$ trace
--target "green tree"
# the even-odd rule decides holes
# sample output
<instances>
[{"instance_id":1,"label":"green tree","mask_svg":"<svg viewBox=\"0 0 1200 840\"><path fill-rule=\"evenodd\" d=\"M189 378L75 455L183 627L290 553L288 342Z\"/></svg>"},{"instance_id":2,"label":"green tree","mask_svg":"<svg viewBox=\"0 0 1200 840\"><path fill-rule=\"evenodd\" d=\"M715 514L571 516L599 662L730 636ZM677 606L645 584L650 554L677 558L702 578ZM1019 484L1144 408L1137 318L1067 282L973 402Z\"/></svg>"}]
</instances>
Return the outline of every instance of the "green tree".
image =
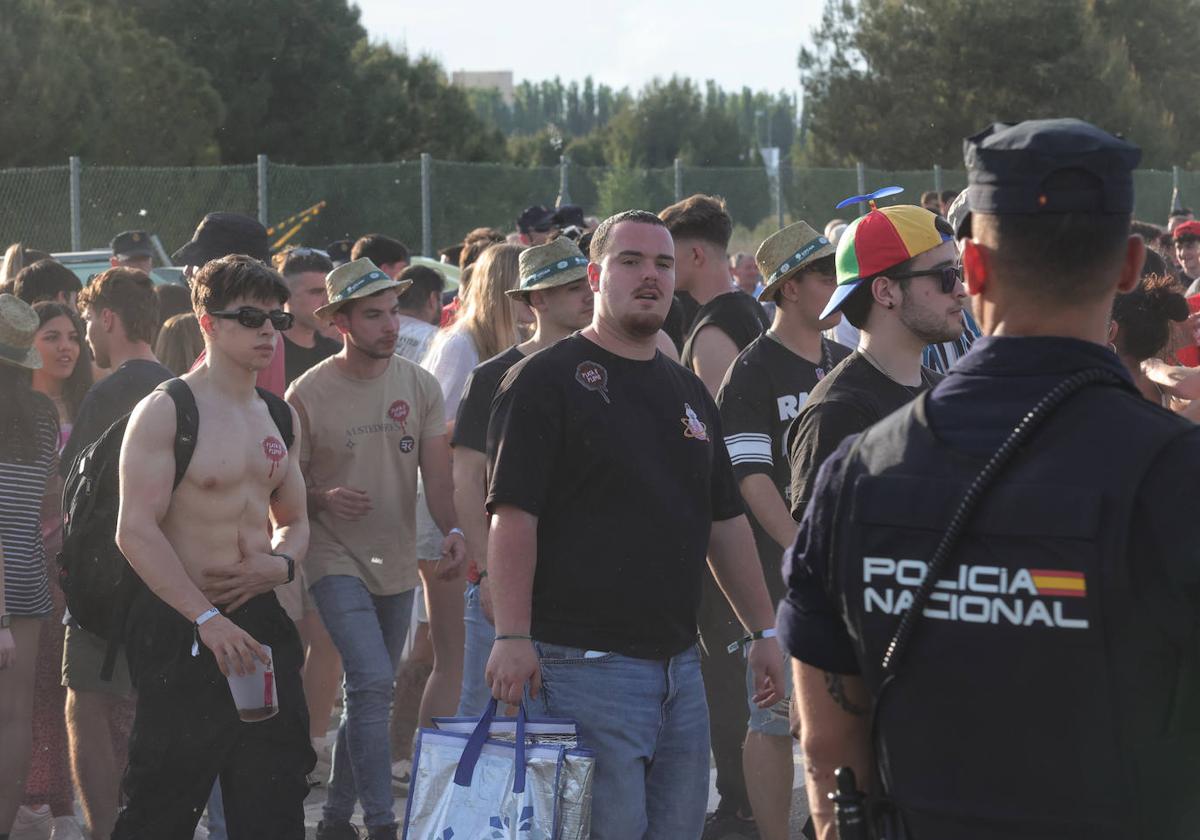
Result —
<instances>
[{"instance_id":1,"label":"green tree","mask_svg":"<svg viewBox=\"0 0 1200 840\"><path fill-rule=\"evenodd\" d=\"M222 114L222 102L203 71L189 64L170 41L150 35L122 13L102 13L83 4L58 5L32 0L11 0L0 18L0 105L5 117L0 122L0 165L62 164L69 155L79 155L90 163L159 165L213 162L216 154L215 138Z\"/></svg>"},{"instance_id":2,"label":"green tree","mask_svg":"<svg viewBox=\"0 0 1200 840\"><path fill-rule=\"evenodd\" d=\"M735 122L728 114L718 110L706 110L700 92L690 80L675 77L664 83L656 81L647 86L634 104L620 111L609 123L607 137L608 161L615 165L659 167L669 167L678 156L691 165L729 166L745 162L745 144Z\"/></svg>"},{"instance_id":3,"label":"green tree","mask_svg":"<svg viewBox=\"0 0 1200 840\"><path fill-rule=\"evenodd\" d=\"M440 65L426 55L414 62L406 53L397 53L386 45L369 43L363 39L352 51L352 61L357 74L352 83L354 92L345 118L355 131L338 152L338 161L371 162L411 159L423 152L437 153L439 157L467 161L489 161L503 158L504 141L498 130L485 126L475 115L464 91L447 83Z\"/></svg>"},{"instance_id":4,"label":"green tree","mask_svg":"<svg viewBox=\"0 0 1200 840\"><path fill-rule=\"evenodd\" d=\"M1126 43L1106 33L1092 0L1046 0L1035 4L1016 0L861 0L829 0L814 38L815 48L802 50L800 58L809 138L805 156L816 165L845 165L857 159L886 169L925 168L934 163L961 167L961 140L991 121L1074 115L1139 140L1150 164L1170 158L1176 142L1169 114L1145 90L1130 63Z\"/></svg>"},{"instance_id":5,"label":"green tree","mask_svg":"<svg viewBox=\"0 0 1200 840\"><path fill-rule=\"evenodd\" d=\"M356 91L352 52L367 35L360 23L358 9L344 0L257 0L249 5L241 0L96 0L97 5L124 9L147 30L173 41L191 63L207 71L227 110L219 138L222 158L226 162L247 163L262 151L285 163L324 163L336 158L338 148L362 128L346 120Z\"/></svg>"}]
</instances>

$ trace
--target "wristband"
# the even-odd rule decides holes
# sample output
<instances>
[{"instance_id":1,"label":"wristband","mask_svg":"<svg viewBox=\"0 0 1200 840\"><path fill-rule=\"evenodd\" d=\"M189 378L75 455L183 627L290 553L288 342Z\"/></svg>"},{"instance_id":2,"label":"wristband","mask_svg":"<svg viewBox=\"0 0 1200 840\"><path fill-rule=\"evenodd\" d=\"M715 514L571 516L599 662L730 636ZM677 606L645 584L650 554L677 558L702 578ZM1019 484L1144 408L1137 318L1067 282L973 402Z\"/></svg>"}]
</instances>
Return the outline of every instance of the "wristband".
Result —
<instances>
[{"instance_id":1,"label":"wristband","mask_svg":"<svg viewBox=\"0 0 1200 840\"><path fill-rule=\"evenodd\" d=\"M220 615L220 610L215 607L211 607L199 615L193 623L193 643L191 651L191 655L195 657L199 655L199 628L208 621Z\"/></svg>"},{"instance_id":2,"label":"wristband","mask_svg":"<svg viewBox=\"0 0 1200 840\"><path fill-rule=\"evenodd\" d=\"M287 579L285 584L289 584L293 582L295 578L295 561L290 555L280 552L271 552L272 556L280 557L286 560L287 564Z\"/></svg>"},{"instance_id":3,"label":"wristband","mask_svg":"<svg viewBox=\"0 0 1200 840\"><path fill-rule=\"evenodd\" d=\"M514 640L521 640L532 641L532 637L530 635L518 634L503 634L495 636L495 641Z\"/></svg>"},{"instance_id":4,"label":"wristband","mask_svg":"<svg viewBox=\"0 0 1200 840\"><path fill-rule=\"evenodd\" d=\"M776 637L777 634L775 628L768 628L763 630L755 631L728 645L727 652L731 654L736 653L738 649L754 641L764 639Z\"/></svg>"},{"instance_id":5,"label":"wristband","mask_svg":"<svg viewBox=\"0 0 1200 840\"><path fill-rule=\"evenodd\" d=\"M447 536L456 535L461 536L465 541L465 534L462 529L458 527L454 527L447 532Z\"/></svg>"}]
</instances>

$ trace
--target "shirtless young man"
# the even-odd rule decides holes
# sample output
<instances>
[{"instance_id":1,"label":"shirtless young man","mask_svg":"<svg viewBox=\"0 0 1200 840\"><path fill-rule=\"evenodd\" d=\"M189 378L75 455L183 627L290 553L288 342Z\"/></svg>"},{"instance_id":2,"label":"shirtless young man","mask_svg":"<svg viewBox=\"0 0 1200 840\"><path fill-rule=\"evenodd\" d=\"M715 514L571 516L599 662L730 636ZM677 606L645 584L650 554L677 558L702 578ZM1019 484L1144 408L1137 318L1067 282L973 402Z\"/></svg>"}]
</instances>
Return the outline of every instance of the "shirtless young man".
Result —
<instances>
[{"instance_id":1,"label":"shirtless young man","mask_svg":"<svg viewBox=\"0 0 1200 840\"><path fill-rule=\"evenodd\" d=\"M138 702L124 787L128 799L112 838L190 839L216 777L220 775L230 838L304 838L303 800L308 790L305 777L315 764L300 677L302 654L297 632L271 590L287 581L308 547L305 488L297 460L287 453L265 402L255 392L255 375L271 363L279 329L288 326L291 318L280 309L289 292L277 272L247 257L231 256L208 262L193 279L193 304L205 339L208 363L185 376L198 407L199 427L194 453L180 485L173 491L176 408L170 395L155 391L136 407L125 435L120 466L122 494L116 542L147 587L133 603L128 628L128 656ZM225 675L249 673L268 657L262 645L270 645L279 714L252 724L239 721ZM299 444L300 425L293 415L294 448Z\"/></svg>"}]
</instances>

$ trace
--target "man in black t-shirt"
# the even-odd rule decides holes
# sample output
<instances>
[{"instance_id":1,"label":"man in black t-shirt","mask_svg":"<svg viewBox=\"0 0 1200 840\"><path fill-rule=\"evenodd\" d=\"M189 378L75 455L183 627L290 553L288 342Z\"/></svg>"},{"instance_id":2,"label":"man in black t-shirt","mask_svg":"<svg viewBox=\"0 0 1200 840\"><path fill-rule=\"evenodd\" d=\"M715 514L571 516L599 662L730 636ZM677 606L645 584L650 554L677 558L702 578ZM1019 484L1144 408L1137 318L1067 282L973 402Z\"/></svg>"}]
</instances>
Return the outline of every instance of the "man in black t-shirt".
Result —
<instances>
[{"instance_id":1,"label":"man in black t-shirt","mask_svg":"<svg viewBox=\"0 0 1200 840\"><path fill-rule=\"evenodd\" d=\"M727 246L732 233L732 221L721 199L695 194L659 213L672 235L675 247L677 285L700 304L687 331L680 363L698 375L714 398L735 357L771 324L760 304L733 284L728 267ZM742 634L739 625L711 575L706 573L700 616L700 630L704 648L703 673L710 712L711 738L717 774L716 785L720 798L716 812L710 818L703 840L720 840L728 832L753 830L743 770L742 745L748 717L744 696L744 664L739 656L727 654L725 648Z\"/></svg>"},{"instance_id":2,"label":"man in black t-shirt","mask_svg":"<svg viewBox=\"0 0 1200 840\"><path fill-rule=\"evenodd\" d=\"M478 716L485 709L490 693L483 674L495 634L489 584L487 580L487 435L493 399L501 380L512 366L526 357L554 344L592 322L594 294L587 282L587 259L569 238L561 237L546 244L527 249L519 255L521 284L509 295L527 302L534 314L536 328L531 338L476 366L468 379L458 408L451 443L454 449L453 469L456 511L467 540L469 562L465 614L466 631L462 688L457 715Z\"/></svg>"},{"instance_id":3,"label":"man in black t-shirt","mask_svg":"<svg viewBox=\"0 0 1200 840\"><path fill-rule=\"evenodd\" d=\"M726 376L717 397L728 451L750 519L772 603L779 603L785 592L781 571L782 549L793 541L796 530L786 499L790 482L790 468L785 447L785 433L818 382L850 353L848 349L823 337L821 332L837 323L841 315L819 318L835 288L834 245L804 222L796 222L768 238L758 250L757 259L765 284L760 298L776 305L773 326L738 355ZM762 710L749 703L749 723L743 753L743 765L752 812L762 840L787 840L793 776L792 746L786 702L778 709Z\"/></svg>"},{"instance_id":4,"label":"man in black t-shirt","mask_svg":"<svg viewBox=\"0 0 1200 840\"><path fill-rule=\"evenodd\" d=\"M822 316L840 312L861 332L860 347L812 390L806 405L787 435L791 468L791 515L800 522L821 464L845 437L861 432L943 378L921 365L925 346L955 339L962 333L966 298L951 229L947 221L923 208L910 205L875 208L873 201L871 211L848 225L837 247L837 287Z\"/></svg>"},{"instance_id":5,"label":"man in black t-shirt","mask_svg":"<svg viewBox=\"0 0 1200 840\"><path fill-rule=\"evenodd\" d=\"M532 714L576 719L583 744L596 751L592 840L643 837L696 838L702 831L708 782L707 716L695 639L697 610L706 555L752 636L749 651L759 705L777 702L782 655L762 622L770 622L771 607L722 437L719 413L700 379L657 352L656 343L674 286L674 245L660 219L645 211L628 211L604 221L594 234L588 277L597 299L590 327L516 364L506 376L496 396L488 437L492 466L488 508L493 517L487 556L498 632L486 674L494 696L508 703L526 702Z\"/></svg>"},{"instance_id":6,"label":"man in black t-shirt","mask_svg":"<svg viewBox=\"0 0 1200 840\"><path fill-rule=\"evenodd\" d=\"M276 255L273 259L274 266L284 278L291 294L283 309L295 317L292 327L280 335L285 348L284 360L286 381L288 385L312 367L340 350L343 344L322 334L321 329L325 326L314 316L315 310L325 305L328 301L325 277L333 268L332 262L323 252L308 248L293 248Z\"/></svg>"},{"instance_id":7,"label":"man in black t-shirt","mask_svg":"<svg viewBox=\"0 0 1200 840\"><path fill-rule=\"evenodd\" d=\"M677 288L691 296L699 306L687 328L680 362L700 377L713 396L716 392L735 356L771 325L761 304L741 291L732 281L728 266L727 250L733 224L722 199L697 194L664 209L659 215L670 231L675 247Z\"/></svg>"},{"instance_id":8,"label":"man in black t-shirt","mask_svg":"<svg viewBox=\"0 0 1200 840\"><path fill-rule=\"evenodd\" d=\"M131 412L138 402L162 382L172 378L172 372L158 363L149 345L157 322L158 306L151 279L139 269L116 267L99 274L79 295L79 307L87 325L87 339L98 365L113 372L89 389L81 405L67 446L61 456L61 469L65 476L76 457L116 421ZM66 715L72 774L80 799L89 837L109 837L116 819L119 781L124 768L124 752L129 733L120 733L118 721L131 720L133 712L132 689L124 649L118 656L111 681L99 679L108 642L71 623L65 633L62 680L67 689Z\"/></svg>"}]
</instances>

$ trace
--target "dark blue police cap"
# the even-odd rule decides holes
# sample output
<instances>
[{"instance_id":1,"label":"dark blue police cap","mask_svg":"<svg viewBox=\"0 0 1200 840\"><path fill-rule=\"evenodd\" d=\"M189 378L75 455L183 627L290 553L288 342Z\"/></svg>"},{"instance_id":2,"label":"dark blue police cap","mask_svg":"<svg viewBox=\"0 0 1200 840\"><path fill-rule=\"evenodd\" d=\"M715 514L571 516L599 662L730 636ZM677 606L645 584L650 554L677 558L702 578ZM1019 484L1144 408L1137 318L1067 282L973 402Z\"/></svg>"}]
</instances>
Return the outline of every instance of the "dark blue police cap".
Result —
<instances>
[{"instance_id":1,"label":"dark blue police cap","mask_svg":"<svg viewBox=\"0 0 1200 840\"><path fill-rule=\"evenodd\" d=\"M154 250L148 233L140 230L120 232L110 243L111 253L115 256L154 256Z\"/></svg>"},{"instance_id":2,"label":"dark blue police cap","mask_svg":"<svg viewBox=\"0 0 1200 840\"><path fill-rule=\"evenodd\" d=\"M968 172L968 202L971 211L992 215L1027 215L1073 213L1131 214L1135 205L1132 172L1142 158L1140 148L1079 119L1028 120L1015 125L997 123L964 141L964 156Z\"/></svg>"},{"instance_id":3,"label":"dark blue police cap","mask_svg":"<svg viewBox=\"0 0 1200 840\"><path fill-rule=\"evenodd\" d=\"M347 239L332 241L325 248L326 253L335 266L341 265L350 261L350 257L353 245L353 240Z\"/></svg>"}]
</instances>

